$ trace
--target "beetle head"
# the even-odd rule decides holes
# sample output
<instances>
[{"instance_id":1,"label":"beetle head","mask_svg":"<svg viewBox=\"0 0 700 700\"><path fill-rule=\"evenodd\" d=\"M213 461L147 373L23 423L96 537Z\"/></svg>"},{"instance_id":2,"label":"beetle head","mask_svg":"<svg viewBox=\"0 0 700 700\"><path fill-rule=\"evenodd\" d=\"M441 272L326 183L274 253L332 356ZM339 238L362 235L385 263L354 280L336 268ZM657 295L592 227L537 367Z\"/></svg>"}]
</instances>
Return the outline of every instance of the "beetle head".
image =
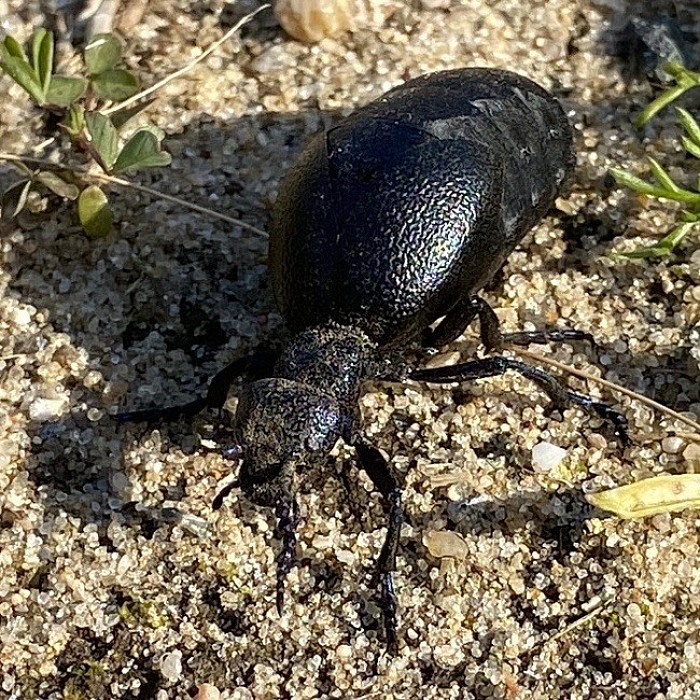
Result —
<instances>
[{"instance_id":1,"label":"beetle head","mask_svg":"<svg viewBox=\"0 0 700 700\"><path fill-rule=\"evenodd\" d=\"M328 454L342 434L345 422L342 409L333 397L307 384L279 378L269 378L254 382L243 390L236 413L236 430L243 460L239 476L239 484L251 501L264 505L272 505L293 491L293 482L297 467L309 465Z\"/></svg>"}]
</instances>

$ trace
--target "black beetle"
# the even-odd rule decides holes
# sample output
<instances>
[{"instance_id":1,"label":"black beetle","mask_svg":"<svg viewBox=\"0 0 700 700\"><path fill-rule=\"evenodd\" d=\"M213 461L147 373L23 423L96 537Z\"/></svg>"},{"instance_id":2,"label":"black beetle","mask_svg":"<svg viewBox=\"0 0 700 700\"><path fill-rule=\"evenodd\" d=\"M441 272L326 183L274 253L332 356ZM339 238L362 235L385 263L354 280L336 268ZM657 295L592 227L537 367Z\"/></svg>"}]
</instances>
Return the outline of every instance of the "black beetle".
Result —
<instances>
[{"instance_id":1,"label":"black beetle","mask_svg":"<svg viewBox=\"0 0 700 700\"><path fill-rule=\"evenodd\" d=\"M234 362L211 380L207 396L184 405L122 414L121 420L163 420L192 415L205 408L222 408L233 379L244 374L251 381L242 388L235 419L237 446L225 453L243 459L238 479L215 498L215 508L234 487L240 486L253 502L275 507L282 544L277 566L277 608L282 610L284 581L293 561L298 515L296 480L311 465L323 465L339 437L355 448L360 463L388 504L389 524L377 568L388 649L396 650L396 600L392 578L403 517L400 484L380 451L361 438L357 406L362 384L369 380L414 380L442 384L493 376L512 369L538 383L557 405L575 402L612 421L620 438L626 439L626 419L611 407L568 390L544 371L500 354L445 367L417 369L406 363L400 353L420 341L424 348L440 347L456 339L475 318L479 319L481 339L487 350L500 349L503 345L590 338L576 329L502 334L494 311L477 295L529 229L544 216L573 170L572 131L557 100L532 81L511 72L486 69L459 69L419 77L386 93L310 143L282 184L273 214L269 260L272 284L281 312L293 335L280 356L259 352Z\"/></svg>"}]
</instances>

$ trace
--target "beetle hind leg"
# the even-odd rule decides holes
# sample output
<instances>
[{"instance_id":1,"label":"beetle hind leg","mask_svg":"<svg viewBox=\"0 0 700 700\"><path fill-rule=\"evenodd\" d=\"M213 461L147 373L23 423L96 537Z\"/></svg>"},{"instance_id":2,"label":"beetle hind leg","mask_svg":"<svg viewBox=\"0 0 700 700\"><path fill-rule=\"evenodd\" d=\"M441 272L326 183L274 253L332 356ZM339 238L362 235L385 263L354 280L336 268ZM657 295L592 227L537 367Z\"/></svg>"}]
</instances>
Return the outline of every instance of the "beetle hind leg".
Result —
<instances>
[{"instance_id":1,"label":"beetle hind leg","mask_svg":"<svg viewBox=\"0 0 700 700\"><path fill-rule=\"evenodd\" d=\"M389 520L385 540L377 562L376 574L380 588L380 606L382 611L387 647L390 654L396 654L398 648L396 615L397 611L397 602L394 585L393 574L396 568L396 557L399 543L401 528L404 518L401 499L402 491L386 460L377 448L358 441L355 446L361 466L369 476L375 487L385 499L389 513Z\"/></svg>"},{"instance_id":2,"label":"beetle hind leg","mask_svg":"<svg viewBox=\"0 0 700 700\"><path fill-rule=\"evenodd\" d=\"M610 406L591 397L569 390L554 376L539 368L531 366L518 360L501 356L492 356L454 365L414 370L407 373L406 378L414 380L440 384L472 380L500 375L509 370L515 371L536 383L550 398L556 408L562 408L571 402L593 411L612 424L614 433L623 446L629 445L628 422L624 415Z\"/></svg>"}]
</instances>

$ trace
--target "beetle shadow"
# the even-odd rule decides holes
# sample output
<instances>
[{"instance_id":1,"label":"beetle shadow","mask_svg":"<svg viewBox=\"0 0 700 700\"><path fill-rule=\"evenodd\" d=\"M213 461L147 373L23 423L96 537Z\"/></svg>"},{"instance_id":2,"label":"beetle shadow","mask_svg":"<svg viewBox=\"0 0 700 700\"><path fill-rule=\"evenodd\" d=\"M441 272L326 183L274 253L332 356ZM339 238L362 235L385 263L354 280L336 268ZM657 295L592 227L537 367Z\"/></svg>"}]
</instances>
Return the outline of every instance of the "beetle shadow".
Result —
<instances>
[{"instance_id":1,"label":"beetle shadow","mask_svg":"<svg viewBox=\"0 0 700 700\"><path fill-rule=\"evenodd\" d=\"M72 205L48 196L46 212L23 211L5 230L13 246L4 262L9 281L6 295L50 321L52 330L66 336L47 349L47 341L35 330L4 339L5 371L17 372L33 388L17 398L13 409L30 415L24 427L29 439L24 467L48 511L58 508L97 525L101 533L115 510L124 505L110 484L114 474L125 471L124 447L154 435L151 426L137 424L118 427L110 413L116 407L134 409L149 407L162 398L148 394L148 385L158 376L167 393L167 404L185 402L201 392L210 377L227 363L273 338L278 344L281 323L267 285L266 240L225 222L190 213L148 194L114 191L109 195L114 214L114 232L105 239L88 241L73 217ZM271 200L279 180L309 138L340 116L311 109L290 114L269 112L245 115L225 124L204 113L165 143L173 152L177 177L168 177L169 170L140 172L133 180L265 229ZM215 417L207 414L195 421L158 425L157 439L170 448L190 455L200 450L195 434L198 427L216 425ZM59 374L77 363L83 370L71 370L63 381L73 410L55 419L43 400L51 394L52 377L45 374L55 364ZM163 500L179 500L185 493L185 477L163 488ZM134 211L154 223L149 230L134 219ZM14 170L3 166L0 178L16 181ZM187 245L175 245L173 227L181 234ZM129 367L135 368L136 378L127 376ZM206 176L215 169L218 179Z\"/></svg>"}]
</instances>

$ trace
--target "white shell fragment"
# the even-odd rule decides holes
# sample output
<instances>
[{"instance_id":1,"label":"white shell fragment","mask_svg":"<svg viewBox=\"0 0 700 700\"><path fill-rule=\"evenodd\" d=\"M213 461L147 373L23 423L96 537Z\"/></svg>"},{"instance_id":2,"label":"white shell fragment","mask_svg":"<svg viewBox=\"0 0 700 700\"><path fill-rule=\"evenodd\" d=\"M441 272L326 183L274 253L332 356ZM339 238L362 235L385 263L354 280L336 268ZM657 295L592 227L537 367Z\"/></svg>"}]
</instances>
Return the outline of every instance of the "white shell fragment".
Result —
<instances>
[{"instance_id":1,"label":"white shell fragment","mask_svg":"<svg viewBox=\"0 0 700 700\"><path fill-rule=\"evenodd\" d=\"M466 559L469 554L466 542L458 533L451 531L427 531L423 537L423 543L426 547L431 555L436 558L444 558L449 557L460 560Z\"/></svg>"},{"instance_id":2,"label":"white shell fragment","mask_svg":"<svg viewBox=\"0 0 700 700\"><path fill-rule=\"evenodd\" d=\"M545 472L550 472L556 469L563 461L567 454L566 450L556 445L546 442L540 442L533 447L532 452L532 461L533 467L536 471Z\"/></svg>"},{"instance_id":3,"label":"white shell fragment","mask_svg":"<svg viewBox=\"0 0 700 700\"><path fill-rule=\"evenodd\" d=\"M700 474L683 474L681 475L662 475L646 479L624 486L593 494L587 495L587 500L596 507L610 511L623 518L633 518L672 512L694 507L700 507Z\"/></svg>"},{"instance_id":4,"label":"white shell fragment","mask_svg":"<svg viewBox=\"0 0 700 700\"><path fill-rule=\"evenodd\" d=\"M313 43L355 28L355 20L358 9L356 0L278 0L274 9L275 14L281 25L288 34L299 41Z\"/></svg>"}]
</instances>

